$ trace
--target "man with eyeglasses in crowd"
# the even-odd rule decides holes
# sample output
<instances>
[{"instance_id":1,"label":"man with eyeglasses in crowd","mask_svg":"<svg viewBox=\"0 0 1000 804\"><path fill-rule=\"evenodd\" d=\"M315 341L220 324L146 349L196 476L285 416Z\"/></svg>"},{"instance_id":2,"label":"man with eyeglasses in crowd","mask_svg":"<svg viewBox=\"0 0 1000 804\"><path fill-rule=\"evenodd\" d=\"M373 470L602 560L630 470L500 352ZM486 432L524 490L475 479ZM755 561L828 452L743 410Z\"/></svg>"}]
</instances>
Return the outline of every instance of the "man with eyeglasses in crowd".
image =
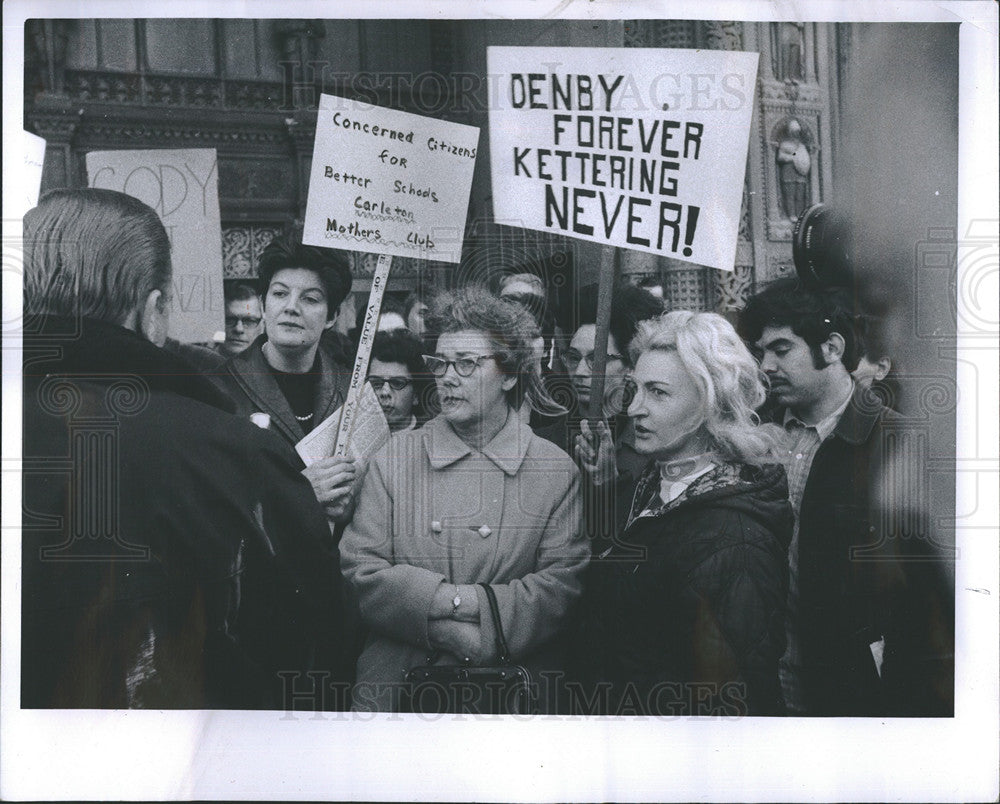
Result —
<instances>
[{"instance_id":1,"label":"man with eyeglasses in crowd","mask_svg":"<svg viewBox=\"0 0 1000 804\"><path fill-rule=\"evenodd\" d=\"M422 355L423 345L422 340L406 328L378 332L374 338L369 369L368 381L376 395L391 432L395 433L415 429L427 419L424 413L429 403L430 383Z\"/></svg>"},{"instance_id":2,"label":"man with eyeglasses in crowd","mask_svg":"<svg viewBox=\"0 0 1000 804\"><path fill-rule=\"evenodd\" d=\"M614 462L606 450L601 453L586 421L591 398L597 313L597 286L592 284L581 289L576 300L577 327L561 359L565 372L563 382L550 381L554 397L559 401L571 400L569 415L537 429L538 435L548 439L576 457L591 484L600 486L609 483L617 476L638 476L647 460L634 451L624 412L627 406L625 383L630 366L627 351L640 321L659 316L664 310L662 302L646 290L629 283L622 283L613 291L608 336L602 421L597 426L614 442Z\"/></svg>"},{"instance_id":3,"label":"man with eyeglasses in crowd","mask_svg":"<svg viewBox=\"0 0 1000 804\"><path fill-rule=\"evenodd\" d=\"M256 290L248 284L240 283L226 290L225 299L225 340L216 346L217 351L227 358L243 353L263 331L263 314L260 297Z\"/></svg>"}]
</instances>

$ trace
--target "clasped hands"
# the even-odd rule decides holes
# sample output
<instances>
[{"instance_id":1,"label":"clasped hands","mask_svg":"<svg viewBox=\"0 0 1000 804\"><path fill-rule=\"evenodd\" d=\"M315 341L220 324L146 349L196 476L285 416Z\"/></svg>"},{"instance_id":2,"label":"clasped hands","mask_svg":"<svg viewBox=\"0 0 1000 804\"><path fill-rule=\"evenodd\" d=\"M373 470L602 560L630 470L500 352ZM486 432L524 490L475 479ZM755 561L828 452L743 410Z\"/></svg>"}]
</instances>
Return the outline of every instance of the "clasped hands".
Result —
<instances>
[{"instance_id":1,"label":"clasped hands","mask_svg":"<svg viewBox=\"0 0 1000 804\"><path fill-rule=\"evenodd\" d=\"M435 591L428 615L428 638L433 647L446 651L460 660L468 660L474 664L483 662L479 621L479 601L475 585L441 583ZM457 609L452 603L457 594L461 601Z\"/></svg>"}]
</instances>

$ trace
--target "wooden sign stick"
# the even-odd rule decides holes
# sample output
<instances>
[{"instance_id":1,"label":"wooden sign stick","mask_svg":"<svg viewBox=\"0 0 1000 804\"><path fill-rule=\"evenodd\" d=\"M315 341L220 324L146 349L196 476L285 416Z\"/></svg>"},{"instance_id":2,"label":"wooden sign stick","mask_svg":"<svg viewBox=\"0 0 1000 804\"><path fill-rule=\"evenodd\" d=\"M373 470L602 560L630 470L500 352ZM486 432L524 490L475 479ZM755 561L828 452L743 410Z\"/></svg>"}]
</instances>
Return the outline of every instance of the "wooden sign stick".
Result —
<instances>
[{"instance_id":1,"label":"wooden sign stick","mask_svg":"<svg viewBox=\"0 0 1000 804\"><path fill-rule=\"evenodd\" d=\"M620 248L614 248L610 269L600 271L598 291L597 312L595 330L594 357L590 383L590 399L588 409L588 420L593 431L604 416L603 408L605 385L605 376L612 295L614 285L620 270L621 252Z\"/></svg>"},{"instance_id":2,"label":"wooden sign stick","mask_svg":"<svg viewBox=\"0 0 1000 804\"><path fill-rule=\"evenodd\" d=\"M384 291L387 284L392 261L392 256L382 253L378 259L367 307L365 312L358 349L353 368L347 395L342 411L334 453L334 457L348 457L349 442L354 426L361 393L365 383L374 339L376 333Z\"/></svg>"}]
</instances>

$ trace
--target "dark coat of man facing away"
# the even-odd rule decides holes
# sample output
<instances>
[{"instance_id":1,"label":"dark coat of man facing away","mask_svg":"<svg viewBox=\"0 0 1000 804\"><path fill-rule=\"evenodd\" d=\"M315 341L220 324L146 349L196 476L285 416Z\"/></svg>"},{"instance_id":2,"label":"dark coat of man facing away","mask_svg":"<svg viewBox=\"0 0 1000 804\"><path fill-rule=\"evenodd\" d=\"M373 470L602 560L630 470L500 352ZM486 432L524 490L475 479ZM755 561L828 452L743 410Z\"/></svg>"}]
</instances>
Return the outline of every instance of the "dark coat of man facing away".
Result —
<instances>
[{"instance_id":1,"label":"dark coat of man facing away","mask_svg":"<svg viewBox=\"0 0 1000 804\"><path fill-rule=\"evenodd\" d=\"M89 276L117 269L119 279L129 270L116 253L124 249L132 263L159 243L155 214L141 203L111 191L79 190L52 193L26 218L24 389L21 707L281 708L293 680L297 691L309 685L309 669L341 675L338 556L328 546L328 525L295 456L279 438L231 415L231 403L187 364L156 346L166 331L148 309L107 316L87 292ZM59 273L79 269L79 316L48 315L60 306L39 292L59 286ZM71 238L84 239L90 265L73 266L63 253L53 279L49 254ZM135 231L144 226L154 245L144 247Z\"/></svg>"}]
</instances>

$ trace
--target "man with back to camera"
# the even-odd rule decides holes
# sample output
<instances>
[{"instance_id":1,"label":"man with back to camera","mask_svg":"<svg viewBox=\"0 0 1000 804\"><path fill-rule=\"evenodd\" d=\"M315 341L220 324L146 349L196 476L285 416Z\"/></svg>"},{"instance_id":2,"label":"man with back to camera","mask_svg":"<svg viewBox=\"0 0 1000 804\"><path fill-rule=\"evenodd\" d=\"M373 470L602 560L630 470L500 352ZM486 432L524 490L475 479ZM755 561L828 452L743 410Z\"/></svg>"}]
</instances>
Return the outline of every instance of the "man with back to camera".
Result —
<instances>
[{"instance_id":1,"label":"man with back to camera","mask_svg":"<svg viewBox=\"0 0 1000 804\"><path fill-rule=\"evenodd\" d=\"M783 692L789 715L949 715L953 707L949 679L953 633L942 554L918 555L906 536L890 530L900 511L918 511L923 502L908 481L925 467L904 466L892 446L901 418L857 387L851 375L858 362L858 330L852 295L844 288L811 289L796 279L778 280L750 300L740 317L740 334L756 349L771 386L772 417L788 434L786 465L796 524L789 553L790 577L786 651L779 666Z\"/></svg>"},{"instance_id":2,"label":"man with back to camera","mask_svg":"<svg viewBox=\"0 0 1000 804\"><path fill-rule=\"evenodd\" d=\"M350 657L337 657L341 612L338 556L328 546L327 522L295 455L279 438L232 416L232 402L162 346L167 337L172 271L167 233L153 209L123 193L90 188L51 191L25 217L25 280L21 707L281 709L285 693L282 672L298 677L311 670L341 673ZM312 660L319 650L334 663L320 668Z\"/></svg>"}]
</instances>

